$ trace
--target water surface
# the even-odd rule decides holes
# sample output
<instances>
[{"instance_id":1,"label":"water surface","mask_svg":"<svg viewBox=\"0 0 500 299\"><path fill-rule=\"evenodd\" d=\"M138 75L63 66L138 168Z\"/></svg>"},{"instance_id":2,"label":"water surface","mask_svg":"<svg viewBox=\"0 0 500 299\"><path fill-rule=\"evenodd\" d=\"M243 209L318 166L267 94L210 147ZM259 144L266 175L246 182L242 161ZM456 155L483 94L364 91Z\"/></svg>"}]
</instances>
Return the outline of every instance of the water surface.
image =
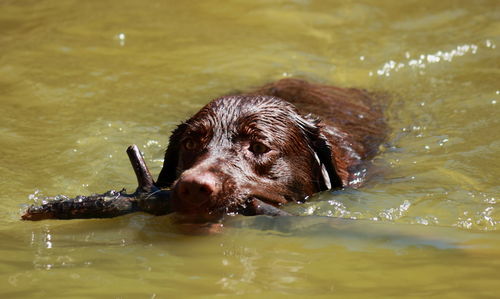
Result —
<instances>
[{"instance_id":1,"label":"water surface","mask_svg":"<svg viewBox=\"0 0 500 299\"><path fill-rule=\"evenodd\" d=\"M143 297L241 295L265 297L314 295L348 297L492 297L498 294L500 262L499 202L500 149L498 111L500 103L499 69L500 15L498 1L236 1L0 1L0 190L0 240L0 293L2 297L127 298ZM154 175L159 173L168 135L176 125L214 97L238 90L244 90L284 77L295 77L347 87L357 87L388 93L386 114L392 130L390 140L375 161L379 174L362 189L319 193L306 204L285 207L300 216L291 218L235 217L226 220L222 234L203 236L185 235L176 230L171 218L136 214L113 219L29 222L18 221L24 206L39 201L45 196L87 194L117 188L135 189L135 179L124 150L131 143L139 145Z\"/></svg>"}]
</instances>

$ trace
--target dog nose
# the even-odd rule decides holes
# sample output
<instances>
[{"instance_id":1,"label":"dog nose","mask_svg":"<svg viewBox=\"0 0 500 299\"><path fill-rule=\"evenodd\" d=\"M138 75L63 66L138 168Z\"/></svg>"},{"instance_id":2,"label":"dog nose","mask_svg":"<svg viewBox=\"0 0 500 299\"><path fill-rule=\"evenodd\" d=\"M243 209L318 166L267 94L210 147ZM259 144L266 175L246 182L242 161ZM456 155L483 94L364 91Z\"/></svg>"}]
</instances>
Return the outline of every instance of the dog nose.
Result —
<instances>
[{"instance_id":1,"label":"dog nose","mask_svg":"<svg viewBox=\"0 0 500 299\"><path fill-rule=\"evenodd\" d=\"M188 201L192 204L196 205L200 205L208 201L212 195L218 192L218 187L217 180L213 174L209 172L205 172L203 173L191 173L183 175L176 185L175 190L180 199Z\"/></svg>"}]
</instances>

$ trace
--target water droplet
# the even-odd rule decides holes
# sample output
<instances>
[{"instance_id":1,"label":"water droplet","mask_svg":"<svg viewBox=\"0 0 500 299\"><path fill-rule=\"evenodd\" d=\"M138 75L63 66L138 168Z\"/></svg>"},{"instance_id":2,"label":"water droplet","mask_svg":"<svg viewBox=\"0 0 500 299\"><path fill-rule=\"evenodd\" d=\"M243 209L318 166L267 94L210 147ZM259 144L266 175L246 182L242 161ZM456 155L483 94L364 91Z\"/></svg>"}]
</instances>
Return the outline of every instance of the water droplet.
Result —
<instances>
[{"instance_id":1,"label":"water droplet","mask_svg":"<svg viewBox=\"0 0 500 299\"><path fill-rule=\"evenodd\" d=\"M120 46L124 46L125 45L125 41L126 37L125 33L119 33L116 37L119 41Z\"/></svg>"}]
</instances>

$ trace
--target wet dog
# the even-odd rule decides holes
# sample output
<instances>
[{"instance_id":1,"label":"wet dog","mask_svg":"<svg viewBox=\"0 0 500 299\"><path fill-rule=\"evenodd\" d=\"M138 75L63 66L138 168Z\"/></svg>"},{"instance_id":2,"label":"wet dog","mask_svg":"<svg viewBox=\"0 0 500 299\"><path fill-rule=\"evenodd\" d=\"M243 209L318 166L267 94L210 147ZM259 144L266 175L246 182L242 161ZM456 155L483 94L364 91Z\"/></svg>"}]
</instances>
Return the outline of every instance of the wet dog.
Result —
<instances>
[{"instance_id":1,"label":"wet dog","mask_svg":"<svg viewBox=\"0 0 500 299\"><path fill-rule=\"evenodd\" d=\"M172 188L172 208L180 214L222 214L233 213L252 214L256 211L247 207L260 203L274 208L290 202L298 202L317 192L330 189L360 186L366 178L368 161L376 154L381 143L385 140L388 129L377 96L362 90L341 88L294 79L283 79L245 94L221 97L210 102L192 117L178 126L172 133L161 172L155 184L161 188Z\"/></svg>"}]
</instances>

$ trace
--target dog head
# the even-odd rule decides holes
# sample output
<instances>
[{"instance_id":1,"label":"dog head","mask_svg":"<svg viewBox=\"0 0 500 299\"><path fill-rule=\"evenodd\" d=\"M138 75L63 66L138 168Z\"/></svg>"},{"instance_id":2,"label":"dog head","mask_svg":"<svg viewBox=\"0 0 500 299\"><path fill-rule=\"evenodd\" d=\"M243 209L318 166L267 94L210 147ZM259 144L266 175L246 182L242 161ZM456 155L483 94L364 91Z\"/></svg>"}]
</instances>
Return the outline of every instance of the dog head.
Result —
<instances>
[{"instance_id":1,"label":"dog head","mask_svg":"<svg viewBox=\"0 0 500 299\"><path fill-rule=\"evenodd\" d=\"M332 160L331 150L318 119L301 115L293 105L277 97L252 95L240 95L224 97L213 100L192 117L178 126L171 135L165 158L163 167L156 183L159 188L171 188L174 209L178 212L187 214L194 213L236 213L244 207L247 199L256 198L273 205L278 206L291 201L299 201L316 192L341 185Z\"/></svg>"}]
</instances>

